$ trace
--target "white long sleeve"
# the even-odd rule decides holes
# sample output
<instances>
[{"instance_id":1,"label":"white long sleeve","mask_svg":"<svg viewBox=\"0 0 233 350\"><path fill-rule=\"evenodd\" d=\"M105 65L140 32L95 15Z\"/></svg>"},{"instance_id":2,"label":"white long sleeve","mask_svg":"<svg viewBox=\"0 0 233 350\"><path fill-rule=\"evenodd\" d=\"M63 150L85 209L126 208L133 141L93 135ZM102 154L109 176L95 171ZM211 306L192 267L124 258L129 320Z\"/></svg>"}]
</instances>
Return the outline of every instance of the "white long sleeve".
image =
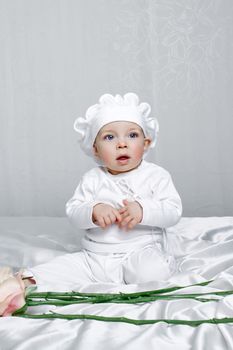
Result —
<instances>
[{"instance_id":1,"label":"white long sleeve","mask_svg":"<svg viewBox=\"0 0 233 350\"><path fill-rule=\"evenodd\" d=\"M166 228L174 225L180 220L182 213L182 205L181 200L174 186L170 175L166 171L166 175L161 179L159 184L156 188L152 188L152 198L147 198L137 199L143 209L143 218L141 222L142 225L154 226L162 228Z\"/></svg>"},{"instance_id":2,"label":"white long sleeve","mask_svg":"<svg viewBox=\"0 0 233 350\"><path fill-rule=\"evenodd\" d=\"M143 245L147 242L152 242L156 234L162 235L162 229L173 225L177 223L181 216L182 210L182 206L180 198L173 184L170 174L162 168L152 163L142 161L141 165L136 169L129 172L116 175L112 175L103 167L97 167L92 169L84 175L75 191L73 197L67 202L66 209L67 216L71 222L77 229L85 229L86 233L83 242L83 247L93 251L113 251L111 252L127 251L130 245ZM138 201L143 209L143 218L141 223L135 226L133 230L126 231L123 229L119 228L117 224L113 224L103 230L98 226L93 223L92 218L93 207L99 203L105 203L111 205L115 208L120 209L123 205L124 198L130 201Z\"/></svg>"},{"instance_id":3,"label":"white long sleeve","mask_svg":"<svg viewBox=\"0 0 233 350\"><path fill-rule=\"evenodd\" d=\"M97 226L93 223L92 219L92 215L93 207L100 202L93 200L95 191L94 185L95 183L91 176L88 180L88 175L84 175L75 191L73 197L67 202L66 207L66 213L72 224L77 228L83 229L87 229L96 228Z\"/></svg>"}]
</instances>

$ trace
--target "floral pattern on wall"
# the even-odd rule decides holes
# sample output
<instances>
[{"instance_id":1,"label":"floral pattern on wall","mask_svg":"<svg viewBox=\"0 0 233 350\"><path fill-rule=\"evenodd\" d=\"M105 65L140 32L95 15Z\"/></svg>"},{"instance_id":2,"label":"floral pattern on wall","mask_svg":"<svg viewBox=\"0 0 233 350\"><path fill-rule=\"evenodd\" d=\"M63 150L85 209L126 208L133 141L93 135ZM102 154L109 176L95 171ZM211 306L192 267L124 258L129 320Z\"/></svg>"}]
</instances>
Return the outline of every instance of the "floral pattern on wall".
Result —
<instances>
[{"instance_id":1,"label":"floral pattern on wall","mask_svg":"<svg viewBox=\"0 0 233 350\"><path fill-rule=\"evenodd\" d=\"M231 16L224 12L225 1L213 0L194 1L190 0L149 0L145 1L123 1L121 9L117 14L113 46L116 53L122 60L122 66L130 67L124 76L125 82L137 81L140 85L141 72L155 82L155 87L158 98L162 95L165 99L178 100L184 98L191 103L196 98L201 98L203 84L209 90L215 82L215 66L224 64L223 48L225 37L231 21Z\"/></svg>"}]
</instances>

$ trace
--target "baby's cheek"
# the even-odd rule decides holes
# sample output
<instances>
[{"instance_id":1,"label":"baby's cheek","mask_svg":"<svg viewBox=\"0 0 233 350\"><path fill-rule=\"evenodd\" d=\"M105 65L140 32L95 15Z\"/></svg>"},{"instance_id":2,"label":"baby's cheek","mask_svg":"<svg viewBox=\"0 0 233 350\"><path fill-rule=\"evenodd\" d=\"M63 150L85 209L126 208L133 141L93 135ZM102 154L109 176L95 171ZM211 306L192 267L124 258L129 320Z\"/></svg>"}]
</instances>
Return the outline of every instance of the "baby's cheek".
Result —
<instances>
[{"instance_id":1,"label":"baby's cheek","mask_svg":"<svg viewBox=\"0 0 233 350\"><path fill-rule=\"evenodd\" d=\"M112 154L109 152L105 151L102 156L104 163L109 163L112 159Z\"/></svg>"},{"instance_id":2,"label":"baby's cheek","mask_svg":"<svg viewBox=\"0 0 233 350\"><path fill-rule=\"evenodd\" d=\"M137 160L138 158L138 160L142 158L144 151L142 148L136 148L134 151L134 155Z\"/></svg>"}]
</instances>

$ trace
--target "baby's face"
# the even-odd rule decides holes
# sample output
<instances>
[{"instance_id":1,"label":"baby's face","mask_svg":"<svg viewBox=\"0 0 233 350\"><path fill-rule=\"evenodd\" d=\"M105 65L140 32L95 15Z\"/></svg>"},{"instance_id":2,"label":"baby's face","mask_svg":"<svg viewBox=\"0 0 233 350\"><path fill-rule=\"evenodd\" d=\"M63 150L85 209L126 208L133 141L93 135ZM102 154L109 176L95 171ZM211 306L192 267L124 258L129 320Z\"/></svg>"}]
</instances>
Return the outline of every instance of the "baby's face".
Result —
<instances>
[{"instance_id":1,"label":"baby's face","mask_svg":"<svg viewBox=\"0 0 233 350\"><path fill-rule=\"evenodd\" d=\"M118 121L107 124L101 128L96 138L95 143L93 147L95 156L99 158L103 163L111 174L115 175L120 173L127 172L136 168L141 162L144 153L148 148L151 141L145 137L143 132L140 126L136 124L131 122L122 121Z\"/></svg>"}]
</instances>

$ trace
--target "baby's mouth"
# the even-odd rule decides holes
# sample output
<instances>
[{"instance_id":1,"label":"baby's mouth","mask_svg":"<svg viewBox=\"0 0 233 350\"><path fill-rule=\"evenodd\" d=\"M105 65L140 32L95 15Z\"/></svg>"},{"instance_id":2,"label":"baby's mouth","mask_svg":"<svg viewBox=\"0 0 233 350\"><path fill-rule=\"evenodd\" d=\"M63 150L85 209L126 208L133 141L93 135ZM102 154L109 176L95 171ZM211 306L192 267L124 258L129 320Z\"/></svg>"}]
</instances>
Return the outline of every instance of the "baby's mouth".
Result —
<instances>
[{"instance_id":1,"label":"baby's mouth","mask_svg":"<svg viewBox=\"0 0 233 350\"><path fill-rule=\"evenodd\" d=\"M121 161L129 159L130 157L126 155L122 155L118 157L117 156L117 160L123 160Z\"/></svg>"},{"instance_id":2,"label":"baby's mouth","mask_svg":"<svg viewBox=\"0 0 233 350\"><path fill-rule=\"evenodd\" d=\"M122 155L116 158L116 159L118 163L118 164L123 165L127 165L130 158L128 155Z\"/></svg>"}]
</instances>

